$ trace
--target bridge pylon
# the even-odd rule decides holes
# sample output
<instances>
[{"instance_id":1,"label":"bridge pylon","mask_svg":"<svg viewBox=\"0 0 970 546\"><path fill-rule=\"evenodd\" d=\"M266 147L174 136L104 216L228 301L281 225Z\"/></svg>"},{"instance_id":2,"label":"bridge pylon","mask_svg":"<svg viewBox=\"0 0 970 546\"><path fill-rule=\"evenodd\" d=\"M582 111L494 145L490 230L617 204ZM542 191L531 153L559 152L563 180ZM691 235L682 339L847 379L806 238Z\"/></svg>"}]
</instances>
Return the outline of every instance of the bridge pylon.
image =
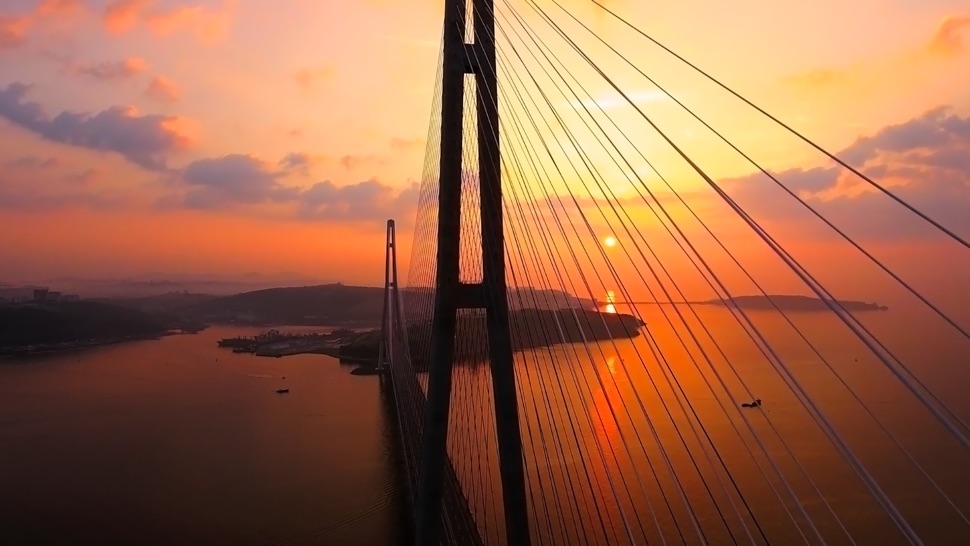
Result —
<instances>
[{"instance_id":1,"label":"bridge pylon","mask_svg":"<svg viewBox=\"0 0 970 546\"><path fill-rule=\"evenodd\" d=\"M385 261L385 284L384 289L380 348L376 369L381 374L386 373L393 357L394 325L400 316L396 252L396 239L395 222L392 218L387 223Z\"/></svg>"},{"instance_id":2,"label":"bridge pylon","mask_svg":"<svg viewBox=\"0 0 970 546\"><path fill-rule=\"evenodd\" d=\"M447 460L447 440L458 311L462 309L480 309L485 311L492 382L507 544L527 546L530 542L524 473L506 283L499 124L494 0L445 0L442 79L436 272L429 377L423 429L416 509L416 545L439 546L444 470ZM464 283L460 281L461 217L464 137L463 124L466 74L474 75L477 113L477 134L472 145L477 146L482 248L482 283ZM468 5L472 8L472 36L466 36Z\"/></svg>"}]
</instances>

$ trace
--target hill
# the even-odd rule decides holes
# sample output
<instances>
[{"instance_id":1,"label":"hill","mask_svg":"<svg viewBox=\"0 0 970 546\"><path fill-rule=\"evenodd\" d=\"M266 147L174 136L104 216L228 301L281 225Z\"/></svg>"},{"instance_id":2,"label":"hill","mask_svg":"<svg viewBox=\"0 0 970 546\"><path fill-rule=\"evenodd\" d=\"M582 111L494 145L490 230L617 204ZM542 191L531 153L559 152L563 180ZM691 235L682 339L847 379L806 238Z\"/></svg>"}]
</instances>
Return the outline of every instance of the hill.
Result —
<instances>
[{"instance_id":1,"label":"hill","mask_svg":"<svg viewBox=\"0 0 970 546\"><path fill-rule=\"evenodd\" d=\"M173 292L165 294L130 298L107 298L96 300L110 304L144 311L150 313L178 313L212 300L219 296L186 292Z\"/></svg>"},{"instance_id":2,"label":"hill","mask_svg":"<svg viewBox=\"0 0 970 546\"><path fill-rule=\"evenodd\" d=\"M198 318L216 322L239 322L264 324L311 325L374 325L380 322L383 309L384 287L370 287L329 284L325 285L268 289L209 299L192 305L191 310ZM589 307L588 302L558 291L523 288L511 291L511 308L533 307L555 309L566 307ZM407 306L417 305L430 308L432 293L429 289L402 289L402 296Z\"/></svg>"},{"instance_id":3,"label":"hill","mask_svg":"<svg viewBox=\"0 0 970 546\"><path fill-rule=\"evenodd\" d=\"M168 326L165 321L143 311L92 301L0 306L0 347L13 347L99 340L110 340L160 335L166 333Z\"/></svg>"},{"instance_id":4,"label":"hill","mask_svg":"<svg viewBox=\"0 0 970 546\"><path fill-rule=\"evenodd\" d=\"M272 324L304 325L372 324L380 321L383 307L383 288L347 286L339 284L268 289L215 298L192 306L192 310L201 318L217 322L242 322Z\"/></svg>"}]
</instances>

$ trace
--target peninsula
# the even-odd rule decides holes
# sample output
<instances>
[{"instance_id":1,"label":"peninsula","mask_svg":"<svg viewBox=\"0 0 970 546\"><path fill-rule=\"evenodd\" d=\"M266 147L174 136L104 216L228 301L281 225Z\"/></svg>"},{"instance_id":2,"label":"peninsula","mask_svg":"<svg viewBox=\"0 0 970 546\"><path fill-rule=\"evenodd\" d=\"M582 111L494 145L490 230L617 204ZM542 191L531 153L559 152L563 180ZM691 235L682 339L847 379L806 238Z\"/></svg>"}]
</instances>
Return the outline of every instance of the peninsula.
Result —
<instances>
[{"instance_id":1,"label":"peninsula","mask_svg":"<svg viewBox=\"0 0 970 546\"><path fill-rule=\"evenodd\" d=\"M510 311L510 320L513 351L520 351L563 344L614 339L630 339L640 335L640 328L645 325L633 315L600 312L575 308L571 309L522 309ZM459 317L456 333L457 340L455 358L459 362L470 362L484 354L487 340L484 314ZM381 332L377 330L362 334L354 340L339 347L335 355L345 362L375 364L379 355ZM407 335L412 362L416 370L426 370L430 359L430 323L409 324Z\"/></svg>"}]
</instances>

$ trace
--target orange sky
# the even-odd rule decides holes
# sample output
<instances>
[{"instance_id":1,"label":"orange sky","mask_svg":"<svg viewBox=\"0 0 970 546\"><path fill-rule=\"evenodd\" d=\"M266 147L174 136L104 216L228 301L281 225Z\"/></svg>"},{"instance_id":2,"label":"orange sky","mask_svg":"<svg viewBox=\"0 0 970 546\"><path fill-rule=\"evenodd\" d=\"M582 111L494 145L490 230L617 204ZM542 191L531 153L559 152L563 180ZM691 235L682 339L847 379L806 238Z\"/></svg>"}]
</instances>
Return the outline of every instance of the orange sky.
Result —
<instances>
[{"instance_id":1,"label":"orange sky","mask_svg":"<svg viewBox=\"0 0 970 546\"><path fill-rule=\"evenodd\" d=\"M26 280L63 275L113 277L160 271L199 273L292 272L323 279L375 285L382 281L384 220L392 216L402 223L402 271L406 268L433 96L443 1L353 0L4 0L0 16L0 280ZM946 0L915 2L792 0L786 3L612 0L609 6L832 150L847 153L889 179L967 236L970 228L953 203L969 197L970 164L957 158L970 156L970 14L964 1ZM821 158L666 59L583 0L564 3L677 95L770 169L787 172L800 191L851 224L858 209L874 222L884 214L854 182L809 169L826 167ZM675 105L618 60L601 56L603 65L665 127L744 205L812 254L825 256L828 239L790 221L747 177L754 170L687 122ZM703 191L703 184L644 128L629 126L630 135L656 156L680 189L697 196L696 204L723 233L734 233L729 214ZM597 104L632 124L637 112L587 70L585 78ZM914 243L864 232L868 222L855 226L884 248L897 241L901 257ZM609 175L617 193L627 198L634 194L618 173ZM923 178L948 181L945 199L940 188L921 186ZM509 0L519 13L530 13L526 0ZM638 221L648 222L647 211L630 204ZM589 157L599 165L611 158L591 150ZM558 98L564 117L577 109ZM576 190L574 175L559 188ZM540 0L553 13L555 4Z\"/></svg>"}]
</instances>

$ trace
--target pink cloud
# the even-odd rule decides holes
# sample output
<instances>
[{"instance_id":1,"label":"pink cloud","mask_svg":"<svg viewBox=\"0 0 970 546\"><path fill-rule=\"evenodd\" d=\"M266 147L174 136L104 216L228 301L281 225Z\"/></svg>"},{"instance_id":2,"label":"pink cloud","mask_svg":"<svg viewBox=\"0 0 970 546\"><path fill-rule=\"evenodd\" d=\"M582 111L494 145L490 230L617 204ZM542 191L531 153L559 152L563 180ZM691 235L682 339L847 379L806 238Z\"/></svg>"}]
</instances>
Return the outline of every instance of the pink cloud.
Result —
<instances>
[{"instance_id":1,"label":"pink cloud","mask_svg":"<svg viewBox=\"0 0 970 546\"><path fill-rule=\"evenodd\" d=\"M192 33L200 42L207 43L218 41L226 35L231 24L231 4L225 2L220 8L214 9L199 5L183 5L170 8L157 7L157 0L115 0L104 10L103 23L110 33L120 34L130 31L139 24L143 24L153 33L160 36L165 36L184 31Z\"/></svg>"},{"instance_id":2,"label":"pink cloud","mask_svg":"<svg viewBox=\"0 0 970 546\"><path fill-rule=\"evenodd\" d=\"M102 20L106 28L112 33L119 34L126 32L135 26L138 22L141 14L143 10L150 6L152 0L115 0L106 7Z\"/></svg>"},{"instance_id":3,"label":"pink cloud","mask_svg":"<svg viewBox=\"0 0 970 546\"><path fill-rule=\"evenodd\" d=\"M21 16L16 16L0 13L0 51L22 45L26 40L30 24L29 18Z\"/></svg>"},{"instance_id":4,"label":"pink cloud","mask_svg":"<svg viewBox=\"0 0 970 546\"><path fill-rule=\"evenodd\" d=\"M84 0L42 0L36 10L37 15L45 17L48 16L54 16L71 15L85 11L86 7Z\"/></svg>"},{"instance_id":5,"label":"pink cloud","mask_svg":"<svg viewBox=\"0 0 970 546\"><path fill-rule=\"evenodd\" d=\"M222 39L227 33L231 23L231 17L227 9L212 10L202 6L181 6L170 10L156 11L148 14L145 19L146 23L151 31L158 35L166 35L185 30L193 33L200 42L209 43Z\"/></svg>"},{"instance_id":6,"label":"pink cloud","mask_svg":"<svg viewBox=\"0 0 970 546\"><path fill-rule=\"evenodd\" d=\"M962 36L970 26L970 16L948 16L941 24L934 35L929 44L929 50L933 53L945 56L950 56L958 54L963 51L964 45L962 41Z\"/></svg>"},{"instance_id":7,"label":"pink cloud","mask_svg":"<svg viewBox=\"0 0 970 546\"><path fill-rule=\"evenodd\" d=\"M39 24L50 23L84 11L86 7L84 0L41 0L33 10L18 15L14 15L0 11L0 51L20 46L26 42L30 31Z\"/></svg>"},{"instance_id":8,"label":"pink cloud","mask_svg":"<svg viewBox=\"0 0 970 546\"><path fill-rule=\"evenodd\" d=\"M72 71L77 74L103 81L129 79L144 73L148 67L147 63L142 59L135 57L131 57L120 61L104 62L74 67Z\"/></svg>"},{"instance_id":9,"label":"pink cloud","mask_svg":"<svg viewBox=\"0 0 970 546\"><path fill-rule=\"evenodd\" d=\"M177 102L181 95L180 88L172 81L162 76L157 76L151 80L145 91L145 95L150 98L161 102L170 103Z\"/></svg>"}]
</instances>

